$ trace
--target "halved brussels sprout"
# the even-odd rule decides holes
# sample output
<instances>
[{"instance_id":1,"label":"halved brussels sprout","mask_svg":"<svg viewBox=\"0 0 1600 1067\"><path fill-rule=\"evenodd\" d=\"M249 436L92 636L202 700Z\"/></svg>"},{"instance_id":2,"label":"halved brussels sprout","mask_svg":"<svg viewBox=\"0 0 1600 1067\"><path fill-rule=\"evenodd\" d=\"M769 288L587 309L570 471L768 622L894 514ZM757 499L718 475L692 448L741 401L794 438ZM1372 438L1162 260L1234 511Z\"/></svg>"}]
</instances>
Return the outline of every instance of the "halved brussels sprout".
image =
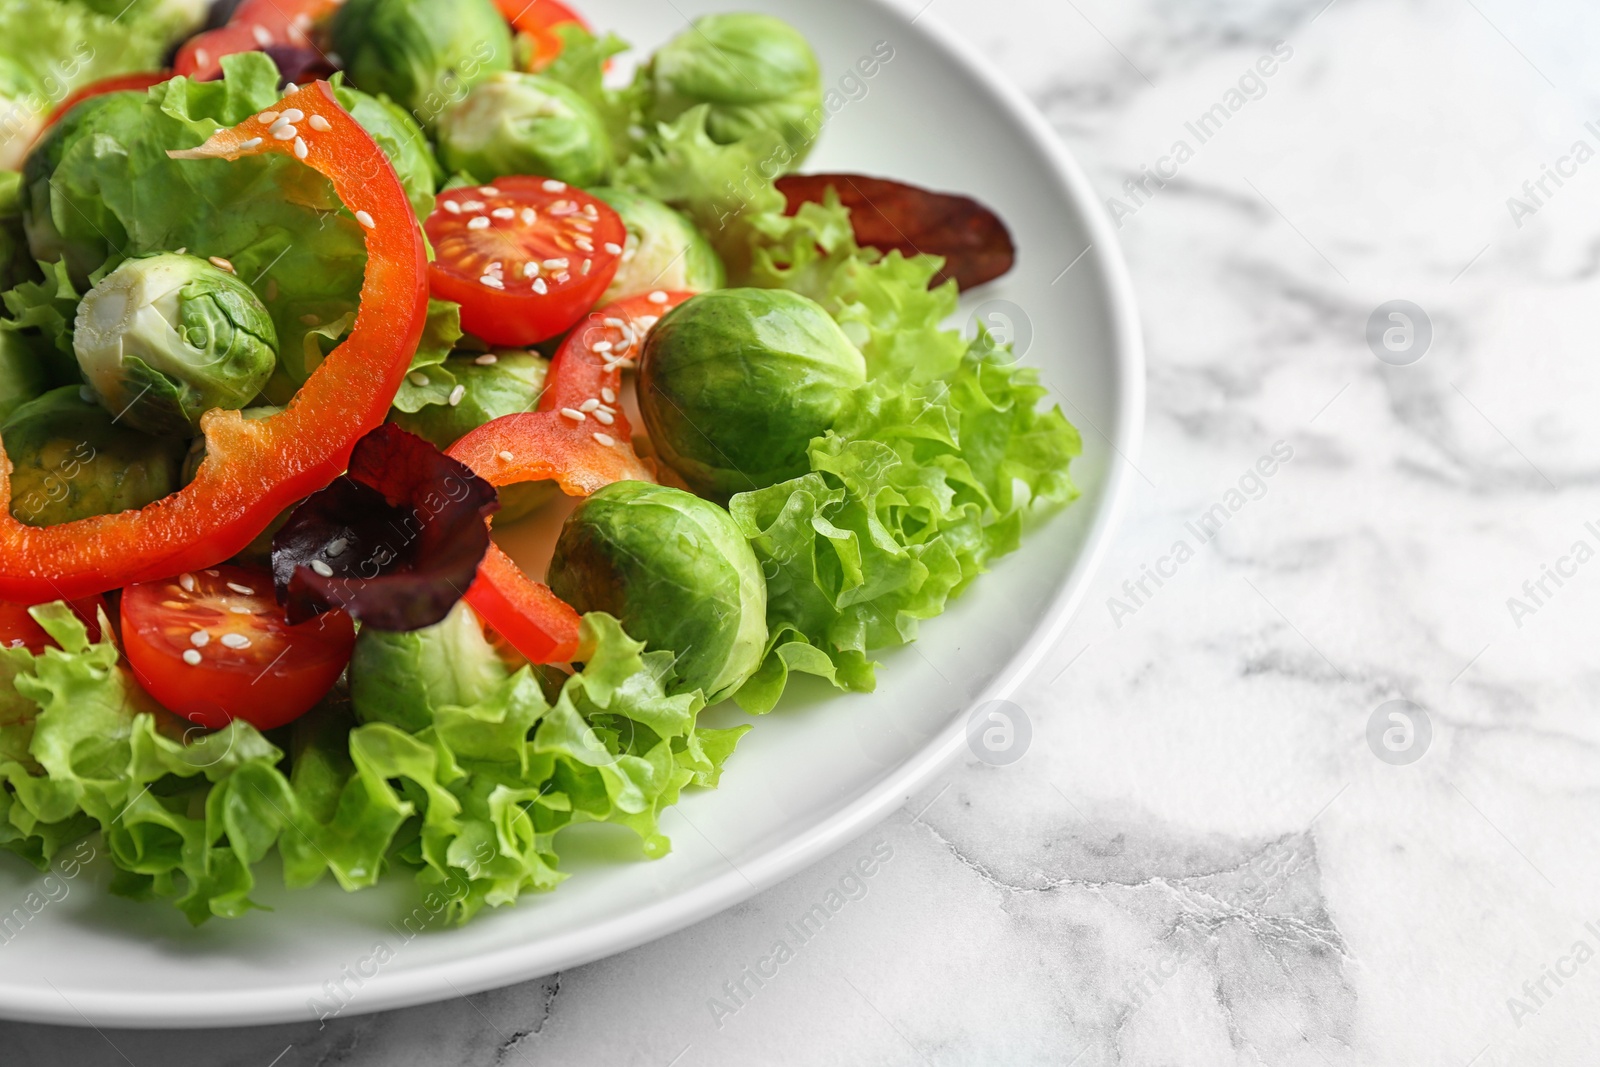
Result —
<instances>
[{"instance_id":1,"label":"halved brussels sprout","mask_svg":"<svg viewBox=\"0 0 1600 1067\"><path fill-rule=\"evenodd\" d=\"M510 70L514 46L509 28L492 0L348 0L334 18L331 28L332 50L342 57L352 82L365 92L385 94L430 129L446 107L462 98L478 81L495 71Z\"/></svg>"},{"instance_id":2,"label":"halved brussels sprout","mask_svg":"<svg viewBox=\"0 0 1600 1067\"><path fill-rule=\"evenodd\" d=\"M655 54L648 67L648 81L653 91L651 117L658 122L670 122L697 105L709 104L708 132L716 142L729 145L765 128L780 134L795 154L790 166L798 166L809 152L821 129L823 95L821 66L805 37L782 19L750 12L704 16Z\"/></svg>"},{"instance_id":3,"label":"halved brussels sprout","mask_svg":"<svg viewBox=\"0 0 1600 1067\"><path fill-rule=\"evenodd\" d=\"M655 450L696 491L716 498L768 486L808 472L808 443L831 428L866 376L865 360L824 308L805 297L785 290L735 289L706 293L689 300L665 316L646 341L639 374L639 404Z\"/></svg>"},{"instance_id":4,"label":"halved brussels sprout","mask_svg":"<svg viewBox=\"0 0 1600 1067\"><path fill-rule=\"evenodd\" d=\"M96 398L119 420L148 433L191 436L198 428L201 414L213 408L241 409L256 397L276 367L276 332L265 306L242 280L204 260L188 255L162 253L126 261L99 282L81 301L75 321L73 342L81 372Z\"/></svg>"},{"instance_id":5,"label":"halved brussels sprout","mask_svg":"<svg viewBox=\"0 0 1600 1067\"><path fill-rule=\"evenodd\" d=\"M413 632L391 632L363 626L348 670L353 711L362 723L387 722L414 734L434 725L435 712L446 706L472 706L489 698L512 674L485 635L480 621L465 602L459 602L441 623Z\"/></svg>"},{"instance_id":6,"label":"halved brussels sprout","mask_svg":"<svg viewBox=\"0 0 1600 1067\"><path fill-rule=\"evenodd\" d=\"M144 506L177 491L185 444L182 440L152 437L118 424L102 407L82 397L80 387L66 385L16 408L0 427L0 438L14 467L11 479L11 512L16 519L32 526L46 526Z\"/></svg>"},{"instance_id":7,"label":"halved brussels sprout","mask_svg":"<svg viewBox=\"0 0 1600 1067\"><path fill-rule=\"evenodd\" d=\"M590 190L591 194L605 201L618 213L627 227L628 235L618 272L600 303L607 304L653 290L704 292L722 287L726 282L726 269L708 240L689 219L658 200L623 189L604 187Z\"/></svg>"},{"instance_id":8,"label":"halved brussels sprout","mask_svg":"<svg viewBox=\"0 0 1600 1067\"><path fill-rule=\"evenodd\" d=\"M613 149L605 124L592 105L574 90L547 77L517 72L498 72L481 81L464 99L447 109L438 122L439 155L447 170L469 173L482 182L508 175L538 175L584 188L605 180L613 166Z\"/></svg>"},{"instance_id":9,"label":"halved brussels sprout","mask_svg":"<svg viewBox=\"0 0 1600 1067\"><path fill-rule=\"evenodd\" d=\"M753 551L728 512L715 504L678 489L639 482L620 482L607 486L583 501L563 526L548 573L552 591L581 612L600 611L614 615L631 637L645 642L649 649L675 652L676 691L701 690L712 704L730 694L758 669L766 643L766 586Z\"/></svg>"},{"instance_id":10,"label":"halved brussels sprout","mask_svg":"<svg viewBox=\"0 0 1600 1067\"><path fill-rule=\"evenodd\" d=\"M482 356L459 355L447 360L445 367L454 377L461 394L457 404L430 405L412 413L395 410L389 420L444 450L471 431L503 415L534 411L545 386L550 361L536 353L520 350L497 350ZM494 520L502 524L518 521L550 500L557 492L553 482L532 482L498 488L501 507Z\"/></svg>"},{"instance_id":11,"label":"halved brussels sprout","mask_svg":"<svg viewBox=\"0 0 1600 1067\"><path fill-rule=\"evenodd\" d=\"M45 392L48 382L47 366L44 361L22 336L13 331L0 331L0 421L4 420L21 405L35 399Z\"/></svg>"}]
</instances>

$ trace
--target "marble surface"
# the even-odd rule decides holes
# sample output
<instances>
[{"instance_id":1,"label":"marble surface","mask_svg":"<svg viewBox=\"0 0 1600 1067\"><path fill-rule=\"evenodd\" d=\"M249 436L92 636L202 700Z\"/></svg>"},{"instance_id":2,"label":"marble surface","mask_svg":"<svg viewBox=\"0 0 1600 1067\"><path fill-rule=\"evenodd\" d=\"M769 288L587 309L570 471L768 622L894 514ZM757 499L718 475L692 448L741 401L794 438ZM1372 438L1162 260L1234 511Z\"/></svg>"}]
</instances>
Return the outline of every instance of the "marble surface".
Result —
<instances>
[{"instance_id":1,"label":"marble surface","mask_svg":"<svg viewBox=\"0 0 1600 1067\"><path fill-rule=\"evenodd\" d=\"M316 1025L170 1034L0 1024L0 1060L7 1064L347 1065L674 1064L1440 1065L1591 1064L1600 1060L1600 915L1595 827L1600 824L1600 676L1593 638L1600 591L1600 435L1593 307L1600 281L1600 114L1600 10L1573 0L934 0L928 14L957 25L1033 95L1118 213L1147 331L1152 401L1136 499L1087 606L1019 699L1035 725L1031 749L1013 766L958 765L895 817L805 873L725 914L633 952L518 987L419 1009ZM875 853L866 887L760 985L745 975L793 921ZM1375 310L1396 299L1417 304L1409 352L1385 348L1366 339ZM1228 112L1199 138L1189 127L1220 102Z\"/></svg>"}]
</instances>

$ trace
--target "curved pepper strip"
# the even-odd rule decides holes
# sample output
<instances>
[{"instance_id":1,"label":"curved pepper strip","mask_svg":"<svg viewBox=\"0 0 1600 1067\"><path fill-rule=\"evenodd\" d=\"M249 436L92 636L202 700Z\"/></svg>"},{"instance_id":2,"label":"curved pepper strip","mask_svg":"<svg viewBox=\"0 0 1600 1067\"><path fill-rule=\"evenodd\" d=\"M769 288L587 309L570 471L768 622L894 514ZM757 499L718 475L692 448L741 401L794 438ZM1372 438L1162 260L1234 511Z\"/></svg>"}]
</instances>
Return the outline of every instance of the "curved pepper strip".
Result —
<instances>
[{"instance_id":1,"label":"curved pepper strip","mask_svg":"<svg viewBox=\"0 0 1600 1067\"><path fill-rule=\"evenodd\" d=\"M179 159L224 160L273 153L295 156L298 143L306 147L305 163L329 178L346 207L374 224L365 228L368 260L356 319L350 335L325 358L282 413L261 421L246 421L238 411L211 410L201 418L207 454L193 482L178 493L140 509L37 529L19 522L10 515L10 460L0 461L0 600L27 602L81 597L216 564L240 552L288 505L327 485L345 469L356 441L383 422L420 339L427 312L427 261L420 228L400 182L384 153L335 100L327 83L319 81L285 97L274 110L298 109L307 117L297 125L297 137L279 140L257 116L218 132L197 149L168 153ZM308 123L319 114L330 128L318 131Z\"/></svg>"},{"instance_id":2,"label":"curved pepper strip","mask_svg":"<svg viewBox=\"0 0 1600 1067\"><path fill-rule=\"evenodd\" d=\"M576 327L556 353L538 412L503 416L462 437L447 453L496 486L553 479L568 496L586 496L618 480L656 481L653 470L632 449L630 423L619 402L623 368L633 365L648 331L668 311L695 294L679 292L629 298L596 311ZM543 584L530 580L504 552L492 544L466 597L473 609L533 663L568 663L578 652L580 615ZM578 420L562 412L581 413L590 399L604 403L613 413L607 425L590 414Z\"/></svg>"}]
</instances>

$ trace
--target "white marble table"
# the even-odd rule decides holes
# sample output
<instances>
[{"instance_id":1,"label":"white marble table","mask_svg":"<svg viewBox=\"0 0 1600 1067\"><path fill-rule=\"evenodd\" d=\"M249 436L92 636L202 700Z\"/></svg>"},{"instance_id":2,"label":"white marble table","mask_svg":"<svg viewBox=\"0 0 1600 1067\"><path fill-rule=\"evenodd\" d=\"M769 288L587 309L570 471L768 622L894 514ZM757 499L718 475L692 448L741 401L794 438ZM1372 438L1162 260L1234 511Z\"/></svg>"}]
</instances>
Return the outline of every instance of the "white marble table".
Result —
<instances>
[{"instance_id":1,"label":"white marble table","mask_svg":"<svg viewBox=\"0 0 1600 1067\"><path fill-rule=\"evenodd\" d=\"M7 1064L272 1065L719 1064L1556 1065L1600 1063L1599 699L1600 383L1595 302L1600 286L1600 138L1600 10L1577 0L1532 5L1490 0L937 0L929 14L960 26L1033 95L1117 209L1149 337L1151 405L1137 498L1089 604L1021 699L1037 728L1030 752L1013 767L957 766L895 818L788 883L697 927L610 960L463 1002L315 1025L183 1035L0 1025L0 1060ZM726 991L785 928L873 850L884 856L866 890L765 982L734 1001ZM1381 363L1365 339L1372 312L1394 299L1419 304L1432 326L1429 350L1406 366ZM1203 543L1189 525L1218 504L1220 532ZM1217 104L1238 104L1199 136L1188 127ZM1275 449L1292 457L1259 481L1249 475ZM1388 717L1392 700L1410 700L1412 729Z\"/></svg>"}]
</instances>

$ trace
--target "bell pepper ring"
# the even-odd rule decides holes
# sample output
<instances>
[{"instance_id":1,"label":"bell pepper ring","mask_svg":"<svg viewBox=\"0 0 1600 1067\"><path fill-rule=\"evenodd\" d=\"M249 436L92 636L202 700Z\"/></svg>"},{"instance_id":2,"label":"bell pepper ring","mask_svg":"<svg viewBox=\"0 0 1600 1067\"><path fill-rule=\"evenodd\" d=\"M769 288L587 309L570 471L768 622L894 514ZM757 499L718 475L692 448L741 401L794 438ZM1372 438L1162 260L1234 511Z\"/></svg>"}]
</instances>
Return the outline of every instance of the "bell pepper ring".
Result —
<instances>
[{"instance_id":1,"label":"bell pepper ring","mask_svg":"<svg viewBox=\"0 0 1600 1067\"><path fill-rule=\"evenodd\" d=\"M652 467L633 451L630 423L619 401L623 369L635 365L648 332L667 312L695 295L687 292L659 292L632 297L593 312L572 331L556 353L537 412L508 415L485 424L460 439L447 452L496 487L553 479L568 496L586 496L619 480L657 481ZM566 663L578 653L580 618L576 610L557 597L545 584L531 580L498 546L491 545L465 598L479 615L532 663Z\"/></svg>"},{"instance_id":2,"label":"bell pepper ring","mask_svg":"<svg viewBox=\"0 0 1600 1067\"><path fill-rule=\"evenodd\" d=\"M368 258L352 332L315 370L283 412L261 421L246 421L239 411L210 410L201 419L207 454L194 480L183 490L143 508L38 529L11 517L10 458L0 460L0 600L27 602L77 598L216 565L240 552L287 506L328 484L345 469L356 441L383 422L422 335L427 309L427 262L421 231L398 176L377 144L335 100L330 86L321 80L287 95L268 112L217 132L198 148L167 153L178 160L229 160L275 153L297 158L324 175L363 228ZM304 119L283 121L297 111Z\"/></svg>"}]
</instances>

